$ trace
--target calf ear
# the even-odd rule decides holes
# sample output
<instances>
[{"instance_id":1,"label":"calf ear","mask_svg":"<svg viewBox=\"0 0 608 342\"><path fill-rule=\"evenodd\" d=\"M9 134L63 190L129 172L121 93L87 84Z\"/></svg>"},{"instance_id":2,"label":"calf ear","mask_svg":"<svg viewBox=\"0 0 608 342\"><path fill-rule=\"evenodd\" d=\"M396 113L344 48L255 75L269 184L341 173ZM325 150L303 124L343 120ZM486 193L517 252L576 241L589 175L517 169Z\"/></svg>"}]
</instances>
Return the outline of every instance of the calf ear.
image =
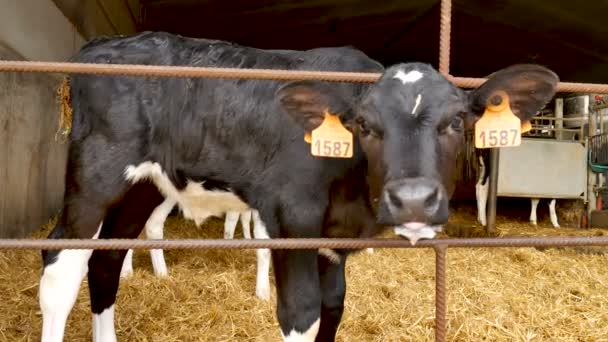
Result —
<instances>
[{"instance_id":1,"label":"calf ear","mask_svg":"<svg viewBox=\"0 0 608 342\"><path fill-rule=\"evenodd\" d=\"M316 128L323 122L326 110L343 118L349 112L351 107L346 100L346 98L340 90L338 85L334 84L330 84L318 81L305 81L301 81L291 82L277 90L277 100L279 104L291 118L308 132L310 132Z\"/></svg>"},{"instance_id":2,"label":"calf ear","mask_svg":"<svg viewBox=\"0 0 608 342\"><path fill-rule=\"evenodd\" d=\"M539 111L552 99L556 92L556 87L559 80L558 76L550 70L539 65L527 64L517 64L501 70L490 75L487 81L477 89L469 93L470 105L470 109L475 115L482 115L491 98L496 91L503 91L508 94L511 108L514 114L520 118L522 122L530 120Z\"/></svg>"}]
</instances>

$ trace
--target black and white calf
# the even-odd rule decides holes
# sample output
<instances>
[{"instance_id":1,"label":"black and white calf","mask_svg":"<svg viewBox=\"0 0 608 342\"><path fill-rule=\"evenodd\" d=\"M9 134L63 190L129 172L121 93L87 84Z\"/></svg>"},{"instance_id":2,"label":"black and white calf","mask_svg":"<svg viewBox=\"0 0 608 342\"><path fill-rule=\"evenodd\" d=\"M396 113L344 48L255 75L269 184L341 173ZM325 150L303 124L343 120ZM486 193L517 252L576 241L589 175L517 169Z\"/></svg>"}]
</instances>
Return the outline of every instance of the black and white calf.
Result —
<instances>
[{"instance_id":1,"label":"black and white calf","mask_svg":"<svg viewBox=\"0 0 608 342\"><path fill-rule=\"evenodd\" d=\"M453 192L457 155L464 145L464 129L475 123L497 91L508 92L514 114L527 121L553 97L558 77L544 66L517 65L496 72L477 90L463 91L429 65L420 63L397 64L387 69L356 49L346 47L313 49L305 51L261 50L220 41L186 38L163 33L147 32L128 37L100 38L86 44L72 61L90 63L118 63L305 70L330 70L383 73L376 84L300 81L282 82L257 80L154 78L77 75L70 78L73 115L64 211L50 238L137 238L154 209L170 197L197 217L198 210L207 210L194 201L204 181L220 183L259 213L270 238L369 237L388 229L413 241L434 236L448 220L448 201ZM346 284L345 264L349 250L333 250L329 259L316 250L272 250L272 258L277 290L277 316L284 341L333 341L343 313ZM115 341L114 307L122 262L127 251L66 250L43 252L44 267L40 285L40 301L43 318L43 342L62 341L66 319L74 303L82 278L88 274L95 341ZM322 123L328 112L336 115L352 136L352 158L314 157L304 137Z\"/></svg>"},{"instance_id":2,"label":"black and white calf","mask_svg":"<svg viewBox=\"0 0 608 342\"><path fill-rule=\"evenodd\" d=\"M477 170L476 197L478 222L484 226L487 224L487 219L486 215L487 211L487 202L489 190L489 149L475 149L475 153L478 165ZM556 199L551 199L548 205L550 212L550 219L553 227L558 228L560 227L558 221L556 211ZM531 198L530 224L537 225L537 207L540 199L536 198Z\"/></svg>"},{"instance_id":3,"label":"black and white calf","mask_svg":"<svg viewBox=\"0 0 608 342\"><path fill-rule=\"evenodd\" d=\"M261 220L257 211L249 208L242 210L247 206L232 193L227 191L222 192L210 190L210 195L204 194L198 199L203 203L211 203L209 215L216 216L220 213L225 212L224 239L233 239L236 226L240 218L244 239L251 239L250 223L253 217L254 229L254 237L258 239L269 238L264 224ZM147 239L162 239L165 221L177 202L169 197L164 200L159 206L155 208L145 225L144 230ZM264 300L270 300L270 291L269 274L271 254L270 249L256 249L257 265L256 296ZM168 272L163 250L159 249L151 249L150 254L154 272L156 276L161 277L167 276ZM133 250L128 250L121 269L121 278L128 278L133 272L133 265L132 260ZM198 225L204 223L198 217Z\"/></svg>"},{"instance_id":4,"label":"black and white calf","mask_svg":"<svg viewBox=\"0 0 608 342\"><path fill-rule=\"evenodd\" d=\"M233 239L235 229L240 219L243 230L244 239L251 239L250 224L253 216L254 228L254 237L259 239L264 238L268 238L266 231L257 211L249 209L241 212L237 211L230 211L226 212L224 228L224 239ZM145 225L144 230L147 238L152 239L163 239L164 222L171 211L175 203L172 199L168 198L155 209ZM257 270L256 294L260 299L268 300L270 296L270 290L268 277L270 262L270 250L266 249L261 249L256 251L257 257ZM163 277L168 275L168 271L164 256L163 250L159 249L150 249L150 255L155 275L159 277ZM123 263L120 276L124 278L130 277L133 272L133 261L132 263L133 250L128 250Z\"/></svg>"}]
</instances>

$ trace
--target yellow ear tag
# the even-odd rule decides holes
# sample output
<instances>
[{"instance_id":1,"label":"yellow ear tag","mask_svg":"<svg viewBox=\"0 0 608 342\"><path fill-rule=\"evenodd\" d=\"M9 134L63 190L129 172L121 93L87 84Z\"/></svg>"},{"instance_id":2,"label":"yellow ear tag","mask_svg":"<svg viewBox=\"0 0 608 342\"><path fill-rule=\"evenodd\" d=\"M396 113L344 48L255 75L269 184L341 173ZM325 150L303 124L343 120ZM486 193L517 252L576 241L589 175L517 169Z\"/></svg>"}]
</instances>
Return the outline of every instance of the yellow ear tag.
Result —
<instances>
[{"instance_id":1,"label":"yellow ear tag","mask_svg":"<svg viewBox=\"0 0 608 342\"><path fill-rule=\"evenodd\" d=\"M306 134L304 138L305 141L311 143L311 154L315 156L337 158L351 158L353 154L353 134L345 128L337 115L333 115L326 111L324 121L317 128L313 130L311 134Z\"/></svg>"},{"instance_id":2,"label":"yellow ear tag","mask_svg":"<svg viewBox=\"0 0 608 342\"><path fill-rule=\"evenodd\" d=\"M484 113L480 119L475 123L475 148L482 148L512 147L521 145L521 138L522 128L527 129L526 125L530 127L530 122L524 122L522 126L521 120L511 111L508 95L504 92L498 92L489 98L496 104L488 104Z\"/></svg>"},{"instance_id":3,"label":"yellow ear tag","mask_svg":"<svg viewBox=\"0 0 608 342\"><path fill-rule=\"evenodd\" d=\"M312 137L310 132L305 132L305 134L304 138L305 142L309 143L309 145L312 141Z\"/></svg>"},{"instance_id":4,"label":"yellow ear tag","mask_svg":"<svg viewBox=\"0 0 608 342\"><path fill-rule=\"evenodd\" d=\"M531 121L526 121L521 124L521 132L524 133L529 132L532 128Z\"/></svg>"}]
</instances>

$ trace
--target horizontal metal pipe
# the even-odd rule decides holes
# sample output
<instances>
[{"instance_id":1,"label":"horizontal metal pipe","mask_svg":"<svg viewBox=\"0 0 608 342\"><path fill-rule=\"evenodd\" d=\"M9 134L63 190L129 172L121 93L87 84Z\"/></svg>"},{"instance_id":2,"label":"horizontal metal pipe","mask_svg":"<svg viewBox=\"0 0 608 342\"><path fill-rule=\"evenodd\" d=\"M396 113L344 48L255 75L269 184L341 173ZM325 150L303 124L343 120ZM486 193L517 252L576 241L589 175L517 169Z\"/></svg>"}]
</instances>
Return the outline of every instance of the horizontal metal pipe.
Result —
<instances>
[{"instance_id":1,"label":"horizontal metal pipe","mask_svg":"<svg viewBox=\"0 0 608 342\"><path fill-rule=\"evenodd\" d=\"M381 238L347 239L306 238L260 239L241 240L237 239L179 239L175 240L135 239L0 239L0 249L42 249L46 250L69 249L258 249L262 248L275 249L311 249L322 248L345 249L380 248L429 248L439 244L452 248L467 247L516 247L557 246L608 246L608 237L508 237L506 238L436 239L419 241L414 247L407 239L385 239Z\"/></svg>"},{"instance_id":2,"label":"horizontal metal pipe","mask_svg":"<svg viewBox=\"0 0 608 342\"><path fill-rule=\"evenodd\" d=\"M120 64L84 63L52 62L18 61L0 61L0 71L81 74L134 76L157 77L217 78L241 79L280 80L319 80L339 82L364 82L373 83L379 79L380 74L376 73L342 72L318 71L290 70L258 69L224 68L184 66L149 65Z\"/></svg>"},{"instance_id":3,"label":"horizontal metal pipe","mask_svg":"<svg viewBox=\"0 0 608 342\"><path fill-rule=\"evenodd\" d=\"M131 76L161 77L216 78L239 79L285 80L317 80L339 82L358 82L373 83L379 79L380 73L339 72L319 71L288 70L258 69L218 68L183 66L175 66L116 64L79 63L56 62L16 61L0 61L0 71L11 72L34 72L80 74L112 75ZM576 83L560 82L557 87L557 92L574 92L608 94L608 84ZM472 78L448 76L457 86L465 88L476 88L487 80L482 78Z\"/></svg>"}]
</instances>

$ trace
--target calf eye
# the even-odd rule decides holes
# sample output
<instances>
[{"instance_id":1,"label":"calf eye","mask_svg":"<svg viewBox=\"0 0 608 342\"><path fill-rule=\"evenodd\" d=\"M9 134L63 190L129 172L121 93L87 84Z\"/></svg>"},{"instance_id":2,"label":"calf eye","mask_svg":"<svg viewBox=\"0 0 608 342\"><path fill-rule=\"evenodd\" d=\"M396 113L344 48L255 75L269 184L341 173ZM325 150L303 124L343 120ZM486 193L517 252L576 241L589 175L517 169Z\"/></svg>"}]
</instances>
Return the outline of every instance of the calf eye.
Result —
<instances>
[{"instance_id":1,"label":"calf eye","mask_svg":"<svg viewBox=\"0 0 608 342\"><path fill-rule=\"evenodd\" d=\"M451 122L451 127L454 129L458 130L463 128L463 121L462 117L457 115L457 116L454 117Z\"/></svg>"},{"instance_id":2,"label":"calf eye","mask_svg":"<svg viewBox=\"0 0 608 342\"><path fill-rule=\"evenodd\" d=\"M363 119L359 119L358 122L360 129L360 133L362 136L366 136L370 134L370 130L365 120Z\"/></svg>"}]
</instances>

